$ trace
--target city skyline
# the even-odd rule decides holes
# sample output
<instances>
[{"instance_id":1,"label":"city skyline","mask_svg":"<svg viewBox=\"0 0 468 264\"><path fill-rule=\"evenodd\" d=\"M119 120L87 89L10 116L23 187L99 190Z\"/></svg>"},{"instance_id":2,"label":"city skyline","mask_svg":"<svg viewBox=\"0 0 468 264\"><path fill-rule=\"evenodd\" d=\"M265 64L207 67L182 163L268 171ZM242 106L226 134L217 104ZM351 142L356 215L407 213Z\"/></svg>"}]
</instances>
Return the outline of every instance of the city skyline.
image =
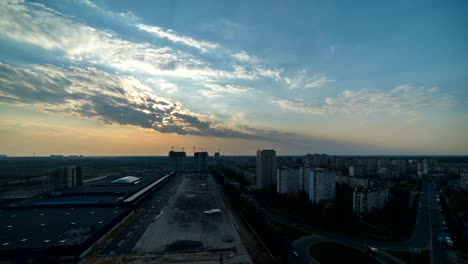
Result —
<instances>
[{"instance_id":1,"label":"city skyline","mask_svg":"<svg viewBox=\"0 0 468 264\"><path fill-rule=\"evenodd\" d=\"M95 156L166 156L172 145L191 153L192 147L207 148L211 154L220 149L224 155L254 155L258 149L275 149L279 155L303 155L307 153L326 153L336 155L468 155L468 99L466 70L467 66L467 3L441 3L430 1L398 2L383 6L370 1L350 4L321 3L308 1L253 3L206 1L201 2L153 1L133 2L132 1L3 1L0 6L0 66L0 154L11 156L46 156L53 154Z\"/></svg>"}]
</instances>

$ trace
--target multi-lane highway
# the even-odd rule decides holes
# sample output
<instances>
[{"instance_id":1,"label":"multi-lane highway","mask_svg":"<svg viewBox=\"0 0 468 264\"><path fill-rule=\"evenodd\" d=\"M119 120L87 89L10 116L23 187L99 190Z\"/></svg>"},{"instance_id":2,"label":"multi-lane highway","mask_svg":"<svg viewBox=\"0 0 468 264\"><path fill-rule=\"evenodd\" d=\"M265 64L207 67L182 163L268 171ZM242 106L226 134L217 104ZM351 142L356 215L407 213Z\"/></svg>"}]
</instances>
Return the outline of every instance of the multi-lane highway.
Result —
<instances>
[{"instance_id":1,"label":"multi-lane highway","mask_svg":"<svg viewBox=\"0 0 468 264\"><path fill-rule=\"evenodd\" d=\"M430 235L428 248L432 249L431 250L431 263L435 264L442 263L456 263L453 261L456 261L455 252L452 248L441 248L438 238L440 236L446 237L447 233L443 232L443 227L442 222L443 217L441 213L441 206L439 200L438 193L435 189L432 181L427 181L424 185L425 194L423 199L425 199L429 210L428 218L430 223L429 228L429 233Z\"/></svg>"}]
</instances>

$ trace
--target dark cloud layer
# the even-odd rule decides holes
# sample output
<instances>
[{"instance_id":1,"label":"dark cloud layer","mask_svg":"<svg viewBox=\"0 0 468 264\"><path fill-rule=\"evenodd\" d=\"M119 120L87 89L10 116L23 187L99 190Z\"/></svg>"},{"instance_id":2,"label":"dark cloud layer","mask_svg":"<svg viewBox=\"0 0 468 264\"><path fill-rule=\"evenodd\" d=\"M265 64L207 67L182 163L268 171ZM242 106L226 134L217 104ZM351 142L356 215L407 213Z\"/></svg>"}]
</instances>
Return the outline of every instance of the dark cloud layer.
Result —
<instances>
[{"instance_id":1,"label":"dark cloud layer","mask_svg":"<svg viewBox=\"0 0 468 264\"><path fill-rule=\"evenodd\" d=\"M175 133L183 135L193 135L253 139L267 139L277 132L263 131L247 127L231 128L206 120L203 116L185 109L179 104L165 98L154 95L151 90L135 80L122 78L93 68L63 68L49 65L43 66L19 67L6 64L0 64L0 102L24 106L43 111L59 113L77 114L82 117L102 120L106 123L114 123L124 125L131 125L153 129L161 133Z\"/></svg>"}]
</instances>

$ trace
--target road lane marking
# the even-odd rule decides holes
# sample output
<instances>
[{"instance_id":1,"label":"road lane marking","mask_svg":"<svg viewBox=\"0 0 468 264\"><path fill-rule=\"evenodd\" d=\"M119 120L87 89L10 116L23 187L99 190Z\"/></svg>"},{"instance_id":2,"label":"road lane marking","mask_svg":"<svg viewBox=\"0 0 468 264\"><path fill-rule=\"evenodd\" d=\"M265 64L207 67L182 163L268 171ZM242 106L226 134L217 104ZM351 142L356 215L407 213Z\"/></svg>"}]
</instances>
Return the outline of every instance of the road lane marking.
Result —
<instances>
[{"instance_id":1,"label":"road lane marking","mask_svg":"<svg viewBox=\"0 0 468 264\"><path fill-rule=\"evenodd\" d=\"M118 243L117 247L120 247L125 241L126 240L122 240Z\"/></svg>"}]
</instances>

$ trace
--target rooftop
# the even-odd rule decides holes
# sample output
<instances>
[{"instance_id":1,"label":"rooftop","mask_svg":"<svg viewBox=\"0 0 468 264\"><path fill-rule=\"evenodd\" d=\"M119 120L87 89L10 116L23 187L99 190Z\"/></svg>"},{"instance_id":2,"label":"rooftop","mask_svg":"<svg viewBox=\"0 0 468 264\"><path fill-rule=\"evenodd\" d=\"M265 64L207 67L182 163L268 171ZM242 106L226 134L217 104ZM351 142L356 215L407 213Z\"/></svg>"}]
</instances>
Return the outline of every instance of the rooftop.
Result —
<instances>
[{"instance_id":1,"label":"rooftop","mask_svg":"<svg viewBox=\"0 0 468 264\"><path fill-rule=\"evenodd\" d=\"M111 181L111 184L136 184L140 182L140 178L133 176L127 176Z\"/></svg>"},{"instance_id":2,"label":"rooftop","mask_svg":"<svg viewBox=\"0 0 468 264\"><path fill-rule=\"evenodd\" d=\"M65 190L61 193L65 196L72 195L118 195L120 196L125 195L129 195L137 192L141 189L147 186L163 176L163 173L157 173L159 174L148 175L139 178L132 176L110 178L106 178L91 182L85 185L72 189ZM131 181L135 178L139 179L136 181Z\"/></svg>"},{"instance_id":3,"label":"rooftop","mask_svg":"<svg viewBox=\"0 0 468 264\"><path fill-rule=\"evenodd\" d=\"M75 245L83 243L95 233L99 231L111 223L119 217L123 216L129 208L111 207L99 207L73 208L59 208L21 209L0 209L0 252L6 250L39 248L68 245Z\"/></svg>"}]
</instances>

